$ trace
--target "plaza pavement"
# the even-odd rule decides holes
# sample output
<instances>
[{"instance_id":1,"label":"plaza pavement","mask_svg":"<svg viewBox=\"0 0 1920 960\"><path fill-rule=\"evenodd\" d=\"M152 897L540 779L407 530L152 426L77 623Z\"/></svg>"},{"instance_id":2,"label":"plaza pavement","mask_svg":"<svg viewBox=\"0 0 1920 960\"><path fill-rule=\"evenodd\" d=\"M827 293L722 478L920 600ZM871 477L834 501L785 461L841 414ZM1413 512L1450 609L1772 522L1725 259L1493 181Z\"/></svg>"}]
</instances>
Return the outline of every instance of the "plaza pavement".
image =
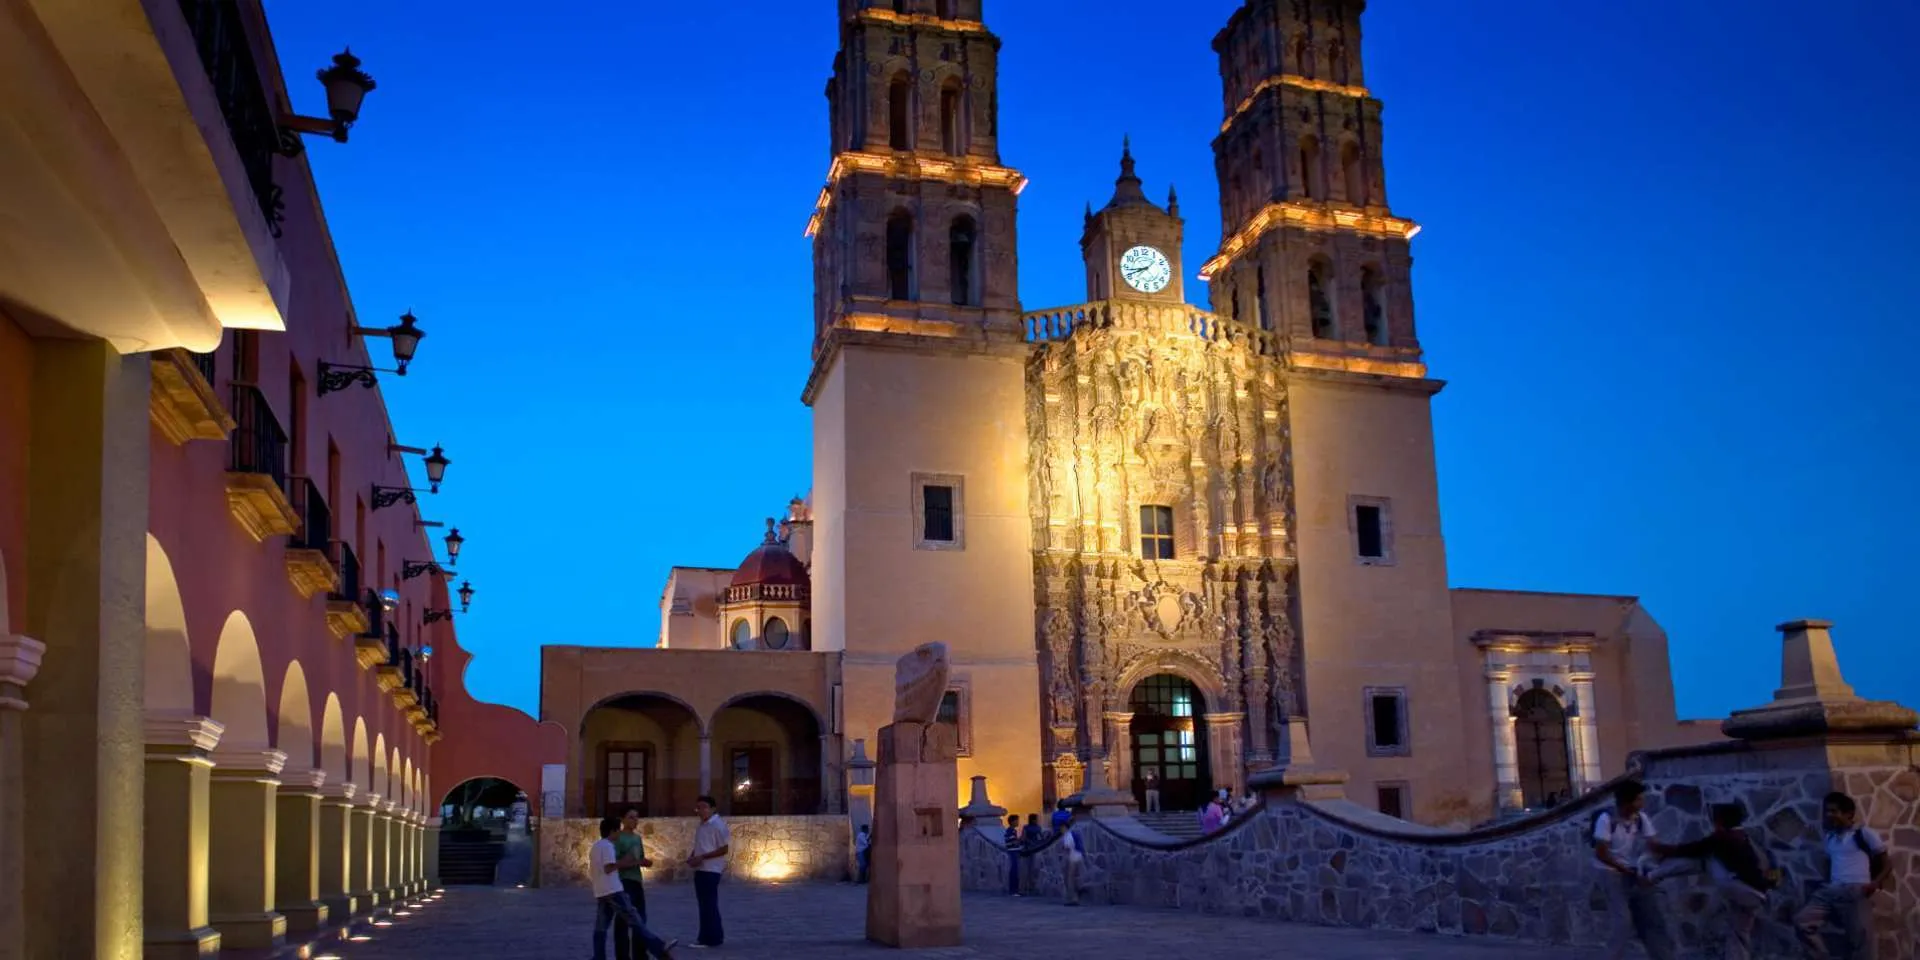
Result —
<instances>
[{"instance_id":1,"label":"plaza pavement","mask_svg":"<svg viewBox=\"0 0 1920 960\"><path fill-rule=\"evenodd\" d=\"M1215 960L1285 956L1289 960L1470 960L1542 957L1543 947L1491 939L1398 934L1290 924L1122 906L1069 906L1043 899L967 894L964 901L965 945L955 948L903 952L913 957L1006 960L1111 960L1118 957L1202 957ZM593 904L585 890L448 887L443 898L386 927L354 929L373 935L370 941L328 943L309 954L351 960L438 960L582 960L589 957ZM903 955L864 941L864 888L846 884L729 885L721 889L728 942L720 950L679 950L679 957L725 956L754 960L824 960L828 958ZM691 885L670 885L649 888L649 914L664 936L690 941L697 925ZM1559 960L1599 958L1599 951L1544 948Z\"/></svg>"}]
</instances>

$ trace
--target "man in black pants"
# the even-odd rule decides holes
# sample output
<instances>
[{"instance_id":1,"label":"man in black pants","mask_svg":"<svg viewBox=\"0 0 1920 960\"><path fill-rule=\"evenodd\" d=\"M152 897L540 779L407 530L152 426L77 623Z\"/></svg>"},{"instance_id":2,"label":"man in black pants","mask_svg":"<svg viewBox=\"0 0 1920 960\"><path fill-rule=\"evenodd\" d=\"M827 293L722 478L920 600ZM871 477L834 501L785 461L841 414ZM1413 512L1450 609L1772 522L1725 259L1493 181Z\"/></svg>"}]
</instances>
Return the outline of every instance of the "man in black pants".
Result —
<instances>
[{"instance_id":1,"label":"man in black pants","mask_svg":"<svg viewBox=\"0 0 1920 960\"><path fill-rule=\"evenodd\" d=\"M652 861L646 857L643 839L640 832L640 810L630 808L623 815L621 831L612 837L618 858L617 865L621 885L644 923L647 917L647 910L641 869L652 866ZM642 960L645 956L645 947L640 931L627 923L624 915L617 915L613 931L615 960Z\"/></svg>"},{"instance_id":2,"label":"man in black pants","mask_svg":"<svg viewBox=\"0 0 1920 960\"><path fill-rule=\"evenodd\" d=\"M692 852L684 863L693 870L699 913L699 932L693 947L719 947L725 939L718 904L718 891L721 878L724 873L730 842L730 833L726 825L717 814L716 803L711 796L702 796L696 801L695 811L701 822L696 829Z\"/></svg>"}]
</instances>

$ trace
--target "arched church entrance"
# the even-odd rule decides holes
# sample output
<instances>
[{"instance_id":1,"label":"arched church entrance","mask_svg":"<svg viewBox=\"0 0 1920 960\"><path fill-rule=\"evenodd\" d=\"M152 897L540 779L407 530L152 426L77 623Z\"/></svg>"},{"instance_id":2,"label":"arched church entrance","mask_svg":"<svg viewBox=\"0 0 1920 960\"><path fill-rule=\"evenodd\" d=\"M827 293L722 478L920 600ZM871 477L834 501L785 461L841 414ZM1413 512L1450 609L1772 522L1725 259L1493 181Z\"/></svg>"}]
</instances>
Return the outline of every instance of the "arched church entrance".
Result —
<instances>
[{"instance_id":1,"label":"arched church entrance","mask_svg":"<svg viewBox=\"0 0 1920 960\"><path fill-rule=\"evenodd\" d=\"M822 729L811 708L781 695L760 694L734 700L715 713L712 722L713 768L715 772L713 792L722 812L730 816L810 815L822 812Z\"/></svg>"},{"instance_id":2,"label":"arched church entrance","mask_svg":"<svg viewBox=\"0 0 1920 960\"><path fill-rule=\"evenodd\" d=\"M1144 810L1146 791L1151 783L1159 790L1162 810L1197 810L1213 789L1206 729L1201 719L1207 713L1204 698L1196 685L1184 677L1162 672L1142 679L1130 694L1130 746L1133 772L1132 791Z\"/></svg>"},{"instance_id":3,"label":"arched church entrance","mask_svg":"<svg viewBox=\"0 0 1920 960\"><path fill-rule=\"evenodd\" d=\"M1536 688L1527 691L1518 698L1514 708L1516 750L1520 787L1525 808L1539 808L1566 800L1572 796L1569 756L1567 714L1559 699L1548 690Z\"/></svg>"},{"instance_id":4,"label":"arched church entrance","mask_svg":"<svg viewBox=\"0 0 1920 960\"><path fill-rule=\"evenodd\" d=\"M456 785L441 798L438 811L443 821L439 836L439 866L441 882L448 885L492 885L515 886L531 882L534 845L529 830L529 797L519 785L501 778L479 776Z\"/></svg>"}]
</instances>

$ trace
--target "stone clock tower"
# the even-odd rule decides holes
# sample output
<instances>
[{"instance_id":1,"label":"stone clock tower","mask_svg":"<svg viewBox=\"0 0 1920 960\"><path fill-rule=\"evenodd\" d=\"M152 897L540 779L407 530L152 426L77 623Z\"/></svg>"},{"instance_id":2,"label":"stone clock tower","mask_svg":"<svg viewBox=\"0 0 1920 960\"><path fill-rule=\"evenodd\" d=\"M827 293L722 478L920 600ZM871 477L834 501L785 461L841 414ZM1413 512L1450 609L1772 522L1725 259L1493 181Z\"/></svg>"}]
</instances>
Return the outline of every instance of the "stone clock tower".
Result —
<instances>
[{"instance_id":1,"label":"stone clock tower","mask_svg":"<svg viewBox=\"0 0 1920 960\"><path fill-rule=\"evenodd\" d=\"M1036 810L1042 793L1033 747L1040 725L1034 652L1024 364L1028 351L1016 287L1015 200L1026 179L1000 161L997 123L998 39L983 22L982 0L838 0L840 47L826 92L831 120L830 166L811 224L816 284L812 372L803 397L814 413L813 649L840 652L839 724L847 741L871 738L892 719L894 664L898 656L927 641L946 642L955 665L947 712L960 734L960 782L977 773L991 778L998 801Z\"/></svg>"},{"instance_id":2,"label":"stone clock tower","mask_svg":"<svg viewBox=\"0 0 1920 960\"><path fill-rule=\"evenodd\" d=\"M1185 302L1180 252L1183 235L1183 220L1179 217L1177 195L1170 190L1165 210L1146 198L1129 145L1123 146L1121 170L1112 199L1098 214L1089 209L1081 244L1087 268L1089 301L1122 299L1180 304Z\"/></svg>"}]
</instances>

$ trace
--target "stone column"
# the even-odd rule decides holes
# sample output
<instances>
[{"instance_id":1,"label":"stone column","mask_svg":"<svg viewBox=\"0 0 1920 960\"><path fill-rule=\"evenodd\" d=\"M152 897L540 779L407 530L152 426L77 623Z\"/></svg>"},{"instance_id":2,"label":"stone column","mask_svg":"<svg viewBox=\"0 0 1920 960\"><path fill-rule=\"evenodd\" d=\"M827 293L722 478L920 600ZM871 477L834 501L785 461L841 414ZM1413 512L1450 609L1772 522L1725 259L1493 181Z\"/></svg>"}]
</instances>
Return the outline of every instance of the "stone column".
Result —
<instances>
[{"instance_id":1,"label":"stone column","mask_svg":"<svg viewBox=\"0 0 1920 960\"><path fill-rule=\"evenodd\" d=\"M1570 747L1572 754L1576 792L1583 793L1603 783L1603 767L1599 750L1592 673L1574 673L1570 678L1573 687L1574 709L1569 719Z\"/></svg>"},{"instance_id":2,"label":"stone column","mask_svg":"<svg viewBox=\"0 0 1920 960\"><path fill-rule=\"evenodd\" d=\"M210 776L213 766L210 756L224 728L206 717L153 715L145 720L146 755L141 843L144 855L144 956L156 960L203 957L219 952L222 936L208 925Z\"/></svg>"},{"instance_id":3,"label":"stone column","mask_svg":"<svg viewBox=\"0 0 1920 960\"><path fill-rule=\"evenodd\" d=\"M1496 778L1496 810L1518 810L1525 806L1519 781L1516 738L1512 713L1507 692L1512 676L1504 673L1488 673L1488 708L1493 740L1493 754Z\"/></svg>"},{"instance_id":4,"label":"stone column","mask_svg":"<svg viewBox=\"0 0 1920 960\"><path fill-rule=\"evenodd\" d=\"M847 763L848 779L848 811L851 833L856 835L860 826L865 825L871 827L873 819L873 804L875 789L875 762L866 754L866 740L855 739L851 757Z\"/></svg>"},{"instance_id":5,"label":"stone column","mask_svg":"<svg viewBox=\"0 0 1920 960\"><path fill-rule=\"evenodd\" d=\"M237 748L217 751L211 779L211 812L209 908L212 925L221 932L223 947L256 949L279 946L285 937L287 918L275 911L277 795L286 755L277 749Z\"/></svg>"},{"instance_id":6,"label":"stone column","mask_svg":"<svg viewBox=\"0 0 1920 960\"><path fill-rule=\"evenodd\" d=\"M422 885L420 869L421 863L421 855L422 815L417 811L409 810L407 815L405 856L406 864L405 876L409 894L418 894Z\"/></svg>"},{"instance_id":7,"label":"stone column","mask_svg":"<svg viewBox=\"0 0 1920 960\"><path fill-rule=\"evenodd\" d=\"M1243 789L1245 781L1244 753L1242 747L1242 730L1247 714L1237 713L1211 713L1204 715L1208 730L1209 758L1215 789L1227 789L1232 797L1237 798Z\"/></svg>"},{"instance_id":8,"label":"stone column","mask_svg":"<svg viewBox=\"0 0 1920 960\"><path fill-rule=\"evenodd\" d=\"M1108 711L1103 715L1109 731L1106 742L1110 745L1109 752L1111 759L1111 782L1116 789L1131 792L1133 779L1134 760L1130 726L1133 716L1132 712Z\"/></svg>"},{"instance_id":9,"label":"stone column","mask_svg":"<svg viewBox=\"0 0 1920 960\"><path fill-rule=\"evenodd\" d=\"M379 903L391 903L394 898L392 878L392 812L391 801L383 801L373 808L369 824L370 846L370 888L376 895Z\"/></svg>"},{"instance_id":10,"label":"stone column","mask_svg":"<svg viewBox=\"0 0 1920 960\"><path fill-rule=\"evenodd\" d=\"M25 956L25 865L22 860L24 822L21 814L25 788L25 775L20 714L28 708L24 690L38 671L45 645L26 637L3 633L7 625L4 597L0 597L0 960L22 960ZM0 579L0 594L6 590L4 579Z\"/></svg>"},{"instance_id":11,"label":"stone column","mask_svg":"<svg viewBox=\"0 0 1920 960\"><path fill-rule=\"evenodd\" d=\"M275 874L276 910L287 918L287 929L292 932L314 931L327 922L328 909L320 899L319 877L320 839L320 807L326 774L318 769L283 773L277 799L276 818L276 869Z\"/></svg>"},{"instance_id":12,"label":"stone column","mask_svg":"<svg viewBox=\"0 0 1920 960\"><path fill-rule=\"evenodd\" d=\"M705 795L711 795L712 791L711 776L711 737L703 732L699 739L699 771L700 794Z\"/></svg>"},{"instance_id":13,"label":"stone column","mask_svg":"<svg viewBox=\"0 0 1920 960\"><path fill-rule=\"evenodd\" d=\"M819 755L820 759L819 780L821 793L818 809L814 812L822 814L830 814L834 812L833 767L833 754L830 749L830 735L823 733L819 736Z\"/></svg>"},{"instance_id":14,"label":"stone column","mask_svg":"<svg viewBox=\"0 0 1920 960\"><path fill-rule=\"evenodd\" d=\"M357 798L351 813L351 822L349 838L349 889L360 911L368 910L384 902L375 887L373 868L373 829L375 813L381 802L377 794L363 794Z\"/></svg>"},{"instance_id":15,"label":"stone column","mask_svg":"<svg viewBox=\"0 0 1920 960\"><path fill-rule=\"evenodd\" d=\"M352 818L355 785L351 783L324 784L318 815L319 821L317 855L318 896L327 909L329 918L335 922L344 921L358 911L359 904L350 891L350 839L353 835Z\"/></svg>"},{"instance_id":16,"label":"stone column","mask_svg":"<svg viewBox=\"0 0 1920 960\"><path fill-rule=\"evenodd\" d=\"M423 851L424 879L426 887L432 888L440 886L439 861L439 842L443 819L437 815L427 819L423 837Z\"/></svg>"},{"instance_id":17,"label":"stone column","mask_svg":"<svg viewBox=\"0 0 1920 960\"><path fill-rule=\"evenodd\" d=\"M961 942L961 903L957 865L959 857L955 735L951 725L897 721L879 729L876 798L876 815L869 851L870 864L866 922L866 938L885 945L909 949L958 946ZM934 697L935 707L947 673L942 662Z\"/></svg>"},{"instance_id":18,"label":"stone column","mask_svg":"<svg viewBox=\"0 0 1920 960\"><path fill-rule=\"evenodd\" d=\"M150 480L150 359L145 354L122 356L103 341L33 339L33 373L27 396L26 554L7 558L24 565L25 611L13 611L14 627L45 644L50 652L34 679L31 709L19 715L26 783L21 816L27 828L23 844L26 956L136 960L142 955L143 841L130 833L144 801L145 564Z\"/></svg>"}]
</instances>

